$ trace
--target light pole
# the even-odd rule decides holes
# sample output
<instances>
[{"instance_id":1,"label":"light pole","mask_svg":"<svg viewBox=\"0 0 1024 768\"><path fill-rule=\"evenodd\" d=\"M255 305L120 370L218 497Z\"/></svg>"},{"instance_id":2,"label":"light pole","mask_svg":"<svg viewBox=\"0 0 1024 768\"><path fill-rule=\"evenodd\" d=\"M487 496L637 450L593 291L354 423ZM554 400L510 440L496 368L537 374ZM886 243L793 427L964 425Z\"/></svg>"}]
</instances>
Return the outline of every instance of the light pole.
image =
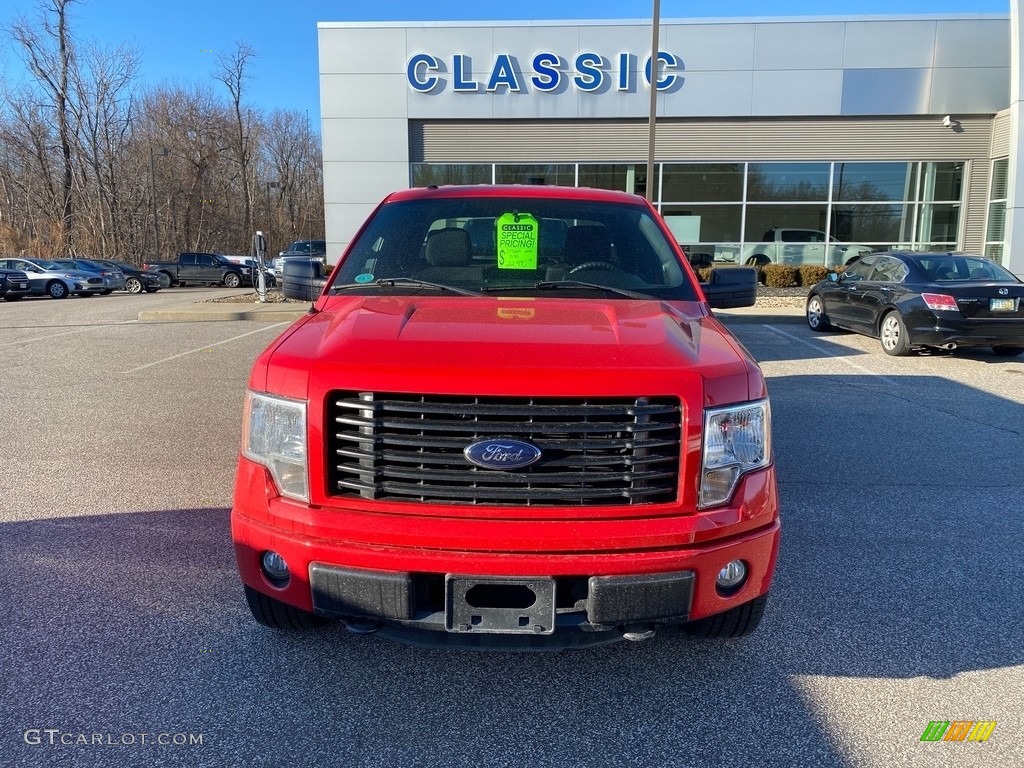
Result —
<instances>
[{"instance_id":1,"label":"light pole","mask_svg":"<svg viewBox=\"0 0 1024 768\"><path fill-rule=\"evenodd\" d=\"M150 152L151 188L151 194L155 248L156 255L154 260L160 260L160 245L158 228L157 209L155 194L155 166L154 157L158 155L164 157L169 156L169 150L165 147L160 147L158 150L151 147Z\"/></svg>"},{"instance_id":2,"label":"light pole","mask_svg":"<svg viewBox=\"0 0 1024 768\"><path fill-rule=\"evenodd\" d=\"M651 67L648 156L647 165L646 196L649 202L654 202L654 168L655 146L655 133L659 68L659 40L660 0L653 0L652 27Z\"/></svg>"}]
</instances>

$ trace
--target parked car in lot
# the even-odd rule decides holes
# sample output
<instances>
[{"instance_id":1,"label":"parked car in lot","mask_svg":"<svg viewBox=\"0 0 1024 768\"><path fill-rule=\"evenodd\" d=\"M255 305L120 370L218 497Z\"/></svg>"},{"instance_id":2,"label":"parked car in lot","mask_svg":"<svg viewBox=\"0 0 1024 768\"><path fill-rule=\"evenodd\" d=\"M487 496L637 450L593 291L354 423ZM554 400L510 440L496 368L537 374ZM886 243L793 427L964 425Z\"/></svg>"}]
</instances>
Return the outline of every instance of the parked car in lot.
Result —
<instances>
[{"instance_id":1,"label":"parked car in lot","mask_svg":"<svg viewBox=\"0 0 1024 768\"><path fill-rule=\"evenodd\" d=\"M872 254L859 259L838 275L833 273L810 289L806 307L807 322L811 329L822 332L836 326L880 339L883 350L890 355L905 355L915 348L924 347L944 348L990 346L996 355L1015 356L1024 353L1024 284L1006 269L986 257L952 252L926 253L892 251Z\"/></svg>"},{"instance_id":2,"label":"parked car in lot","mask_svg":"<svg viewBox=\"0 0 1024 768\"><path fill-rule=\"evenodd\" d=\"M257 286L259 272L258 267L257 260L253 257L233 255L224 255L225 258L232 262L249 268L253 277L253 287ZM267 287L273 287L276 283L276 278L274 272L269 269L269 267L265 266L264 273Z\"/></svg>"},{"instance_id":3,"label":"parked car in lot","mask_svg":"<svg viewBox=\"0 0 1024 768\"><path fill-rule=\"evenodd\" d=\"M16 301L30 293L30 284L27 275L24 271L0 268L0 297L8 301Z\"/></svg>"},{"instance_id":4,"label":"parked car in lot","mask_svg":"<svg viewBox=\"0 0 1024 768\"><path fill-rule=\"evenodd\" d=\"M221 254L201 252L181 252L176 261L145 262L142 269L164 272L174 285L182 286L201 283L222 285L231 288L252 284L252 270L248 267L233 263Z\"/></svg>"},{"instance_id":5,"label":"parked car in lot","mask_svg":"<svg viewBox=\"0 0 1024 768\"><path fill-rule=\"evenodd\" d=\"M758 367L711 309L754 304L757 271L751 267L716 270L702 289L659 213L642 197L611 191L549 186L496 186L416 188L393 193L378 206L329 278L318 261L287 260L282 291L288 298L316 299L312 309L259 355L249 380L232 516L234 547L249 606L256 621L277 628L301 628L338 618L352 629L423 643L532 648L646 639L662 627L679 626L703 637L739 637L755 630L765 609L779 545L780 528L766 380ZM494 237L474 238L471 230L488 230Z\"/></svg>"},{"instance_id":6,"label":"parked car in lot","mask_svg":"<svg viewBox=\"0 0 1024 768\"><path fill-rule=\"evenodd\" d=\"M270 263L269 271L279 279L282 272L284 262L289 259L298 258L307 258L316 260L326 264L326 240L300 240L293 242L275 258Z\"/></svg>"},{"instance_id":7,"label":"parked car in lot","mask_svg":"<svg viewBox=\"0 0 1024 768\"><path fill-rule=\"evenodd\" d=\"M152 270L146 270L127 262L101 259L95 259L95 261L110 268L120 270L125 276L125 290L130 293L137 293L146 292L153 293L163 288L170 287L170 279L165 273Z\"/></svg>"},{"instance_id":8,"label":"parked car in lot","mask_svg":"<svg viewBox=\"0 0 1024 768\"><path fill-rule=\"evenodd\" d=\"M100 292L104 295L108 295L115 290L123 290L125 286L125 280L123 272L119 269L107 266L93 260L77 258L61 258L52 260L59 265L99 275L104 278L104 290Z\"/></svg>"},{"instance_id":9,"label":"parked car in lot","mask_svg":"<svg viewBox=\"0 0 1024 768\"><path fill-rule=\"evenodd\" d=\"M97 274L67 267L51 260L19 258L0 259L0 268L14 269L25 272L29 280L31 294L56 298L65 298L72 293L82 296L96 295L107 289L104 278Z\"/></svg>"}]
</instances>

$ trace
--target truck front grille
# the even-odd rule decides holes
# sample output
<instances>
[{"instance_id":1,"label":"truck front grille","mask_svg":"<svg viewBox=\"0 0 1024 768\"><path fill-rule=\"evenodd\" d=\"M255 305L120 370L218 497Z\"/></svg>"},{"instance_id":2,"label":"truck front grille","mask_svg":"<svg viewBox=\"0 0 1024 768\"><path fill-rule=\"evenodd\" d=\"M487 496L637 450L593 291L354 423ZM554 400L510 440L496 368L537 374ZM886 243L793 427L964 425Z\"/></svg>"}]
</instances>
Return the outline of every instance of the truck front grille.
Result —
<instances>
[{"instance_id":1,"label":"truck front grille","mask_svg":"<svg viewBox=\"0 0 1024 768\"><path fill-rule=\"evenodd\" d=\"M670 502L676 500L680 459L681 409L678 398L535 398L428 396L365 392L332 392L328 399L326 423L329 495L342 497L472 505L536 505L559 506L626 505ZM511 471L487 469L470 464L462 451L473 442L505 436L534 443L543 453L540 460L526 468Z\"/></svg>"}]
</instances>

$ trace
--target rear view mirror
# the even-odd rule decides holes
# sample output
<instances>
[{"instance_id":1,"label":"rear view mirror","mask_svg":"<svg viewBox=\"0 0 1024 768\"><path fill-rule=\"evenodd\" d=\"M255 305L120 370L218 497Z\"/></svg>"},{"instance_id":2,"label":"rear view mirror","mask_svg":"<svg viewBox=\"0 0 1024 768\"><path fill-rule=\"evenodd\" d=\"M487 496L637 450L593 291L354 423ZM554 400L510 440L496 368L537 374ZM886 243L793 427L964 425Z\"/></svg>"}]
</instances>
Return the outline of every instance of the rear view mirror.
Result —
<instances>
[{"instance_id":1,"label":"rear view mirror","mask_svg":"<svg viewBox=\"0 0 1024 768\"><path fill-rule=\"evenodd\" d=\"M700 284L710 305L712 309L724 309L753 306L756 302L757 286L757 269L753 267L727 267L713 269L710 282Z\"/></svg>"},{"instance_id":2,"label":"rear view mirror","mask_svg":"<svg viewBox=\"0 0 1024 768\"><path fill-rule=\"evenodd\" d=\"M283 265L282 288L283 295L288 298L303 301L315 301L321 293L328 279L323 273L323 264L319 261L302 258L291 258L286 260Z\"/></svg>"}]
</instances>

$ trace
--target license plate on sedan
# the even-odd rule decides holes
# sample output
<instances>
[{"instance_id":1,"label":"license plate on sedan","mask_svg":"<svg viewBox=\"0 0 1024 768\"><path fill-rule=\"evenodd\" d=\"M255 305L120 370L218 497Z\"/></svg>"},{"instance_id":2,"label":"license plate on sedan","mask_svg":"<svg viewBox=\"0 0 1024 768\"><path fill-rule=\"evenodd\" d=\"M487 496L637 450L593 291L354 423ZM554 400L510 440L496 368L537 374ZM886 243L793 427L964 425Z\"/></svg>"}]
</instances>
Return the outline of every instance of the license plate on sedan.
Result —
<instances>
[{"instance_id":1,"label":"license plate on sedan","mask_svg":"<svg viewBox=\"0 0 1024 768\"><path fill-rule=\"evenodd\" d=\"M1016 310L1016 298L990 298L990 311L995 312L1007 311L1012 312Z\"/></svg>"}]
</instances>

